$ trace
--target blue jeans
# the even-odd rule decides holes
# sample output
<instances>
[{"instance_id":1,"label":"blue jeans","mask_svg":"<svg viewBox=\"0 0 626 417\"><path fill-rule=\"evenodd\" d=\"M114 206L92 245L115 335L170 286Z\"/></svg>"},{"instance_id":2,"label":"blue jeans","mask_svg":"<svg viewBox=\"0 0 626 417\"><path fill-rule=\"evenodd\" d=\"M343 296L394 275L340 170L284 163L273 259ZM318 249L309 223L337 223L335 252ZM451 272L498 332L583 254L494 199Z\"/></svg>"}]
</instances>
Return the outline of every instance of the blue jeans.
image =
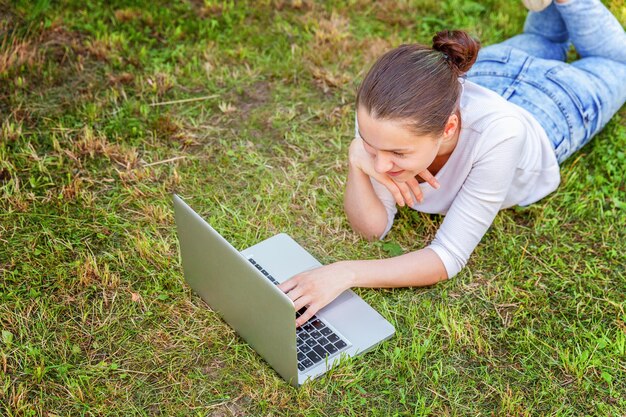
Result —
<instances>
[{"instance_id":1,"label":"blue jeans","mask_svg":"<svg viewBox=\"0 0 626 417\"><path fill-rule=\"evenodd\" d=\"M626 101L626 34L623 27L599 0L572 0L562 4L554 3L540 13L530 12L527 17L523 33L501 43L485 47L479 53L477 61L467 75L467 79L494 91L533 114L545 130L553 145L558 161L562 162L588 142L595 134L599 132ZM581 58L569 64L565 61L571 41Z\"/></svg>"}]
</instances>

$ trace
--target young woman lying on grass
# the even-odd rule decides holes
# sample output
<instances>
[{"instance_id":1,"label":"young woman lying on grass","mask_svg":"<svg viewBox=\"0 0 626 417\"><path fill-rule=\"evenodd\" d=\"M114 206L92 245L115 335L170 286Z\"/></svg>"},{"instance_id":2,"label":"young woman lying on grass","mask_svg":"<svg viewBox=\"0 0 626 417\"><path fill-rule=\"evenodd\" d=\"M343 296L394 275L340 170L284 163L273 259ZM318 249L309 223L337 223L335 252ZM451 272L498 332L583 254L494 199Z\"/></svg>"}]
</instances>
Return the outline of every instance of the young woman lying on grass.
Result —
<instances>
[{"instance_id":1,"label":"young woman lying on grass","mask_svg":"<svg viewBox=\"0 0 626 417\"><path fill-rule=\"evenodd\" d=\"M528 14L523 33L501 43L479 50L480 45L463 31L441 31L433 39L432 48L421 45L402 45L379 58L362 82L357 95L357 134L349 149L349 170L345 194L345 211L353 229L368 239L383 238L391 228L398 205L427 213L442 213L445 217L431 244L425 248L389 259L342 261L300 274L281 284L280 288L294 301L296 310L308 305L306 313L297 320L298 327L347 288L427 286L452 277L460 271L500 210L516 205L530 205L556 190L560 180L559 165L597 134L626 101L626 35L621 25L599 0L568 0L538 1L524 0L527 7L535 10ZM571 41L581 58L570 64L564 63Z\"/></svg>"}]
</instances>

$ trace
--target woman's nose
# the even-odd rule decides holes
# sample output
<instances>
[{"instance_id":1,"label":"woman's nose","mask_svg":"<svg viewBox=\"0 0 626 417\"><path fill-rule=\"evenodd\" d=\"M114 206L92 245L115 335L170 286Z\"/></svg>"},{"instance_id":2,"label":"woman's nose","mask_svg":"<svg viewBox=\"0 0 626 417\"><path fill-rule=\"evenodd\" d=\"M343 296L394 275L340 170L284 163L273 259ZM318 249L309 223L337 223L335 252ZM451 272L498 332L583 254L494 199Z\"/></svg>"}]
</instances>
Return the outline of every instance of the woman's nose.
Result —
<instances>
[{"instance_id":1,"label":"woman's nose","mask_svg":"<svg viewBox=\"0 0 626 417\"><path fill-rule=\"evenodd\" d=\"M393 164L389 157L388 157L380 152L376 154L375 159L375 167L374 165L375 170L379 173L384 173L390 171L393 166Z\"/></svg>"}]
</instances>

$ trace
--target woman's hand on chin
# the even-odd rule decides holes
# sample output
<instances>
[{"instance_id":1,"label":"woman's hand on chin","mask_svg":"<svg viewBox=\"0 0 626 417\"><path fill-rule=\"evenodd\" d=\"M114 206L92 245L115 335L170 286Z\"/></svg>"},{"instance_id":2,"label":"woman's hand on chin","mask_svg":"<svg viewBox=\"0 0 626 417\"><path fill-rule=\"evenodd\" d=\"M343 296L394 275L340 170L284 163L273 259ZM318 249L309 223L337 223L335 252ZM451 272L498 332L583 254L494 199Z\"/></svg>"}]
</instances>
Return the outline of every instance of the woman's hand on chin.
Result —
<instances>
[{"instance_id":1,"label":"woman's hand on chin","mask_svg":"<svg viewBox=\"0 0 626 417\"><path fill-rule=\"evenodd\" d=\"M399 206L413 206L414 202L413 195L420 204L423 200L423 194L416 177L412 177L405 181L400 182L395 180L390 176L384 173L380 173L375 170L374 159L365 149L363 145L363 141L359 138L355 138L352 142L349 149L349 163L354 167L360 170L386 187L391 193ZM434 188L438 188L439 184L433 175L427 169L417 174Z\"/></svg>"}]
</instances>

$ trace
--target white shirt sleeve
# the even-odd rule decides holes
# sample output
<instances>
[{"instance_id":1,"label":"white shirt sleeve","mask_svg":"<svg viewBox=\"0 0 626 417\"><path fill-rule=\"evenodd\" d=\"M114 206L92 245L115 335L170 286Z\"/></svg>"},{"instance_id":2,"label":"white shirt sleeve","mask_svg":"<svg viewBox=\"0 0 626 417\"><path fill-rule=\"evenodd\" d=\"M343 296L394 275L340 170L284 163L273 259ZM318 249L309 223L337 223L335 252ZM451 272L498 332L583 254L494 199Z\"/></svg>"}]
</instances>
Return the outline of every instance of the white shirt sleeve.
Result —
<instances>
[{"instance_id":1,"label":"white shirt sleeve","mask_svg":"<svg viewBox=\"0 0 626 417\"><path fill-rule=\"evenodd\" d=\"M526 133L525 125L514 117L505 117L494 122L482 132L483 144L477 148L472 167L462 187L455 198L432 242L428 247L438 254L445 266L449 279L457 274L465 265L469 257L488 229L503 204L515 175L521 156Z\"/></svg>"}]
</instances>

